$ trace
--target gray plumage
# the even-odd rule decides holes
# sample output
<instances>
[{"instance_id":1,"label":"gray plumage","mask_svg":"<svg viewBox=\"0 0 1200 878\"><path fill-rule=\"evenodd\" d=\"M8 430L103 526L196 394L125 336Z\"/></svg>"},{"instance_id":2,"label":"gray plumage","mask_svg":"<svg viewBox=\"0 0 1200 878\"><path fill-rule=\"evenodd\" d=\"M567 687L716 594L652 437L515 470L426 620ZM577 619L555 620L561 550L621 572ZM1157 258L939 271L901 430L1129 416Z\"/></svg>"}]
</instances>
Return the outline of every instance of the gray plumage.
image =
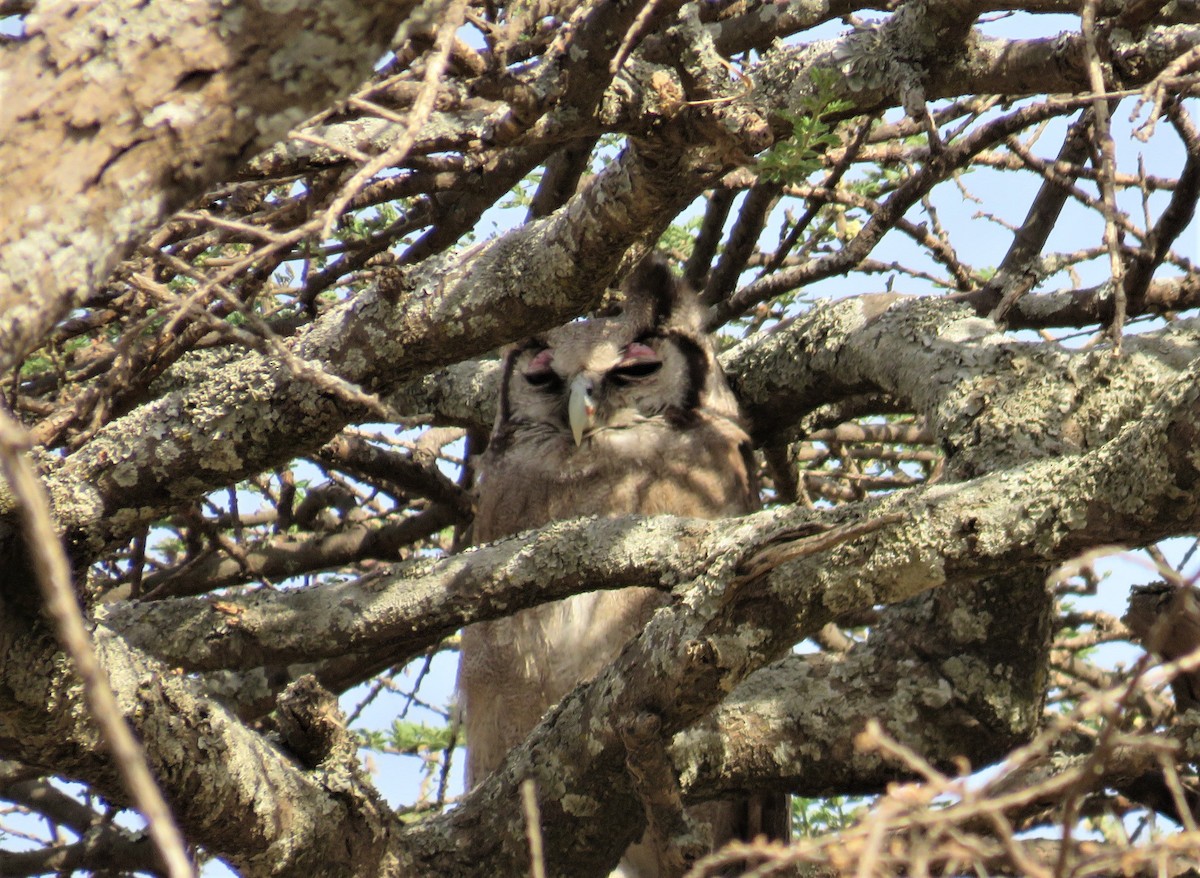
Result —
<instances>
[{"instance_id":1,"label":"gray plumage","mask_svg":"<svg viewBox=\"0 0 1200 878\"><path fill-rule=\"evenodd\" d=\"M481 461L473 539L480 544L552 521L581 516L666 513L707 518L744 514L758 506L749 440L709 338L702 333L700 306L661 260L649 258L634 271L626 286L626 304L621 315L572 323L511 349L505 358L497 418L488 448ZM633 588L580 595L517 613L513 617L471 626L463 632L459 687L467 744L467 785L472 788L498 766L509 749L520 743L552 704L611 662L665 598L652 589ZM782 796L759 796L703 808L717 844L739 835L784 833L787 805ZM649 878L659 872L646 846L634 845L617 874Z\"/></svg>"}]
</instances>

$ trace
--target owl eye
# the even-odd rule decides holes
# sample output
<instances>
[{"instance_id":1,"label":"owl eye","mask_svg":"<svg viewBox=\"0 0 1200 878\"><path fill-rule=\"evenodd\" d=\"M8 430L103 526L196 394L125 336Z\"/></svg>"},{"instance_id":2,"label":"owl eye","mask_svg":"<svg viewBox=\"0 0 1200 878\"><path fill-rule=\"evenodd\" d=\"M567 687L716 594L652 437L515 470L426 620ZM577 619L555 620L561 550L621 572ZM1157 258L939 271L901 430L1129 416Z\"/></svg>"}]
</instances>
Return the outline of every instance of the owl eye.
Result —
<instances>
[{"instance_id":1,"label":"owl eye","mask_svg":"<svg viewBox=\"0 0 1200 878\"><path fill-rule=\"evenodd\" d=\"M530 360L527 371L523 372L523 377L529 385L541 390L558 390L564 385L561 377L552 369L553 355L553 348L543 348Z\"/></svg>"},{"instance_id":2,"label":"owl eye","mask_svg":"<svg viewBox=\"0 0 1200 878\"><path fill-rule=\"evenodd\" d=\"M626 385L630 383L650 376L659 371L662 364L660 360L634 360L621 363L609 371L609 376L617 385Z\"/></svg>"},{"instance_id":3,"label":"owl eye","mask_svg":"<svg viewBox=\"0 0 1200 878\"><path fill-rule=\"evenodd\" d=\"M545 390L555 390L559 389L563 386L563 382L560 376L551 369L547 369L542 371L533 371L524 373L524 378L528 384L538 389Z\"/></svg>"},{"instance_id":4,"label":"owl eye","mask_svg":"<svg viewBox=\"0 0 1200 878\"><path fill-rule=\"evenodd\" d=\"M563 388L563 380L550 366L549 351L544 351L531 362L529 370L523 373L523 377L529 385L539 390L550 392L557 392Z\"/></svg>"}]
</instances>

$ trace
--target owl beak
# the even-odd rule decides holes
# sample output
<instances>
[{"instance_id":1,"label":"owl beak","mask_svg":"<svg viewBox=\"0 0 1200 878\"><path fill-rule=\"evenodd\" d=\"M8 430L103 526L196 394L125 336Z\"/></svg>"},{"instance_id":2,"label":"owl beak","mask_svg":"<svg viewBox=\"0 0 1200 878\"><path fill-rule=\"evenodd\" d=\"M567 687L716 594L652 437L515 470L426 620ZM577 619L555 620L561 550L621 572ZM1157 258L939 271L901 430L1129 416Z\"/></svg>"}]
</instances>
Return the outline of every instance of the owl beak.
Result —
<instances>
[{"instance_id":1,"label":"owl beak","mask_svg":"<svg viewBox=\"0 0 1200 878\"><path fill-rule=\"evenodd\" d=\"M593 426L596 409L595 403L592 397L593 383L589 378L583 375L579 375L571 383L568 404L568 417L572 433L577 446L581 444L585 432Z\"/></svg>"}]
</instances>

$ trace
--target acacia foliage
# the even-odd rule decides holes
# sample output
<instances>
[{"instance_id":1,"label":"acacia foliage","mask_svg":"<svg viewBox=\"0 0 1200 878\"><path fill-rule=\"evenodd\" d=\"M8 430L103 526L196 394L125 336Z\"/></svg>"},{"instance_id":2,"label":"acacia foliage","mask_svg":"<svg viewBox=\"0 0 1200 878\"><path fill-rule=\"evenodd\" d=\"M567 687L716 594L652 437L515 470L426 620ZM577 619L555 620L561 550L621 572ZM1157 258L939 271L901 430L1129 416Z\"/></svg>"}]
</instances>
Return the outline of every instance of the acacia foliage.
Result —
<instances>
[{"instance_id":1,"label":"acacia foliage","mask_svg":"<svg viewBox=\"0 0 1200 878\"><path fill-rule=\"evenodd\" d=\"M1186 869L1196 856L1191 652L1196 612L1183 577L1153 545L1197 532L1197 296L1193 212L1200 186L1200 139L1194 118L1200 17L1192 3L783 2L247 4L102 1L88 6L0 2L18 34L0 47L0 395L0 601L0 793L55 829L0 857L0 875L79 870L182 874L182 843L247 875L525 874L533 824L552 874L603 874L649 821L677 864L696 855L673 833L682 803L765 786L809 797L888 793L855 818L803 805L806 834L787 850L758 845L729 855L783 869L1059 875ZM758 447L767 509L736 523L642 520L568 522L455 556L471 521L471 463L487 441L498 347L610 303L605 293L649 246L661 248L701 294ZM488 782L451 805L448 769L458 742L443 703L409 714L459 626L571 593L635 582L673 590L677 599L601 678L575 691ZM364 685L343 706L369 699L402 718L361 732L372 748L410 753L418 783L399 809L382 798L332 697ZM1063 600L1095 589L1099 549L1148 546L1158 584L1140 593L1129 622ZM1147 661L1118 672L1095 660L1095 646L1132 639L1172 662L1173 700L1146 679ZM111 816L132 804L155 814L136 767L146 766L167 804L148 840ZM982 787L956 778L1004 759L1006 769ZM1130 842L1129 827L1156 814L1174 822ZM1062 841L1029 841L1020 830L1059 827ZM137 733L137 749L116 746L121 722Z\"/></svg>"}]
</instances>

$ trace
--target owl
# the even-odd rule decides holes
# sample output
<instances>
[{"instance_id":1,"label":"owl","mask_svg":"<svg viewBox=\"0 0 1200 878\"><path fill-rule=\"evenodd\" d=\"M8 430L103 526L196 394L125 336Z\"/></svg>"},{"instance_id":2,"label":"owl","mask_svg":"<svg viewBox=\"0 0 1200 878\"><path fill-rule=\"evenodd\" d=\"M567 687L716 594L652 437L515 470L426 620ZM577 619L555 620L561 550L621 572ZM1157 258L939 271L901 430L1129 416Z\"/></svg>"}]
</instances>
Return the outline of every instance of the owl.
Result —
<instances>
[{"instance_id":1,"label":"owl","mask_svg":"<svg viewBox=\"0 0 1200 878\"><path fill-rule=\"evenodd\" d=\"M750 442L710 340L702 331L702 307L659 257L644 259L626 283L623 313L569 324L512 348L504 359L496 424L480 464L473 540L482 543L557 520L590 515L660 514L710 518L740 515L758 507L758 497ZM667 599L654 589L632 588L579 595L467 628L462 635L459 692L467 743L467 787L478 784L526 737L550 706L612 661ZM786 836L787 806L783 796L756 795L743 800L702 805L692 815L710 824L714 843L765 833L777 838ZM643 878L659 875L648 845L633 845L615 874Z\"/></svg>"}]
</instances>

